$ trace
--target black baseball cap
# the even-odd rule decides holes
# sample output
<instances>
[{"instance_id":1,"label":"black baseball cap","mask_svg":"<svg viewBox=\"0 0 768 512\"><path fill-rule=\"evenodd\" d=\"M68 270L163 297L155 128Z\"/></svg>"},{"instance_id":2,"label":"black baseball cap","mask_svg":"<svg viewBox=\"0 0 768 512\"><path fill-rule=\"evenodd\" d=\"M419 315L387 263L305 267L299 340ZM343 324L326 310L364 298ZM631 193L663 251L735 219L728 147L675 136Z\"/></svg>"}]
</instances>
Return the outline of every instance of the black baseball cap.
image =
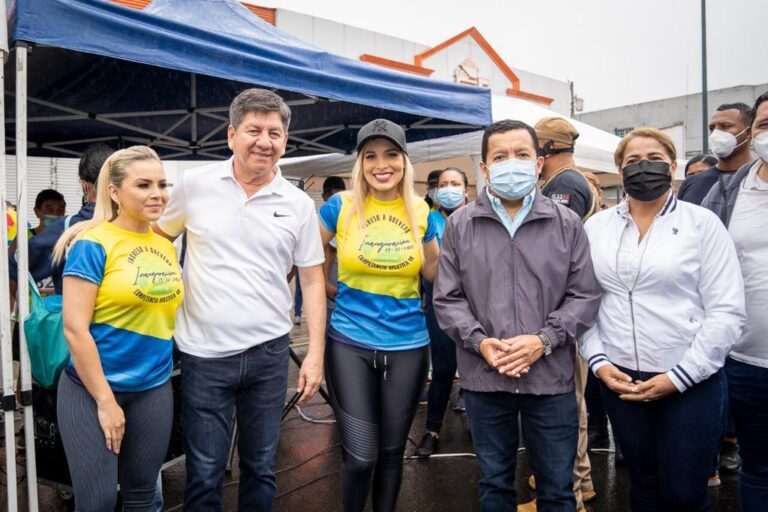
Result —
<instances>
[{"instance_id":1,"label":"black baseball cap","mask_svg":"<svg viewBox=\"0 0 768 512\"><path fill-rule=\"evenodd\" d=\"M377 119L368 123L361 128L357 135L357 145L356 149L358 153L367 141L376 138L384 138L390 141L402 151L407 154L406 143L406 138L404 130L397 124L385 119Z\"/></svg>"}]
</instances>

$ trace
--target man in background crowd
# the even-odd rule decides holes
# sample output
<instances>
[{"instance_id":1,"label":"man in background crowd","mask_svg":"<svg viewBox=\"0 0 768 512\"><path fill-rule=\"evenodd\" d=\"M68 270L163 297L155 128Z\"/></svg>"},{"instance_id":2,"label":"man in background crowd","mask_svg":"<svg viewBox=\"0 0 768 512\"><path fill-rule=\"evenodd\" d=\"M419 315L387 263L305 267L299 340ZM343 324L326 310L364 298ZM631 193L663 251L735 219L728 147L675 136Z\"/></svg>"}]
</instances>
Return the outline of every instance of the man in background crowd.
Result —
<instances>
[{"instance_id":1,"label":"man in background crowd","mask_svg":"<svg viewBox=\"0 0 768 512\"><path fill-rule=\"evenodd\" d=\"M730 175L744 165L752 161L749 149L751 114L751 108L744 103L722 104L711 118L709 125L709 147L718 159L717 164L683 182L678 193L678 199L700 205L712 186L720 180L723 176Z\"/></svg>"},{"instance_id":2,"label":"man in background crowd","mask_svg":"<svg viewBox=\"0 0 768 512\"><path fill-rule=\"evenodd\" d=\"M699 154L689 159L687 163L686 163L684 175L686 180L691 177L700 173L716 165L718 161L716 157L709 155Z\"/></svg>"}]
</instances>

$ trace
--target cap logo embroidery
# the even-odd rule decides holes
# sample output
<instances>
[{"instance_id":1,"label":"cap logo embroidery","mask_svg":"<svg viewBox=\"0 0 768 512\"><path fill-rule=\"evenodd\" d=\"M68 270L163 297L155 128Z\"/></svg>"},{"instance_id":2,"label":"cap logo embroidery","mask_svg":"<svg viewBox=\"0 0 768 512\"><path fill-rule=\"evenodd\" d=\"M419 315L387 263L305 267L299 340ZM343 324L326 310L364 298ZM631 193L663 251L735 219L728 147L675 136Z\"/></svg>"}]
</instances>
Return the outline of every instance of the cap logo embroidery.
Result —
<instances>
[{"instance_id":1,"label":"cap logo embroidery","mask_svg":"<svg viewBox=\"0 0 768 512\"><path fill-rule=\"evenodd\" d=\"M372 131L375 132L386 132L387 130L387 125L385 121L383 120L377 120L373 122Z\"/></svg>"}]
</instances>

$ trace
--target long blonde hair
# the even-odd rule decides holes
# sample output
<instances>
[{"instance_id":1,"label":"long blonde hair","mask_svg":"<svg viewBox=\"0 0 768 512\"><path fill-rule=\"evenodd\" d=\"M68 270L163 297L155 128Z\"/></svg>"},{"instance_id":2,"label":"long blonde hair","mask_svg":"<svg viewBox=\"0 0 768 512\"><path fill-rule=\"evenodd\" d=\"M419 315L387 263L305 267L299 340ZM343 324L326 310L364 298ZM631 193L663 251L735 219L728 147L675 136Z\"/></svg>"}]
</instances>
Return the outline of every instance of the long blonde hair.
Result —
<instances>
[{"instance_id":1,"label":"long blonde hair","mask_svg":"<svg viewBox=\"0 0 768 512\"><path fill-rule=\"evenodd\" d=\"M125 177L126 168L134 162L144 160L155 160L160 162L160 158L154 150L146 146L133 146L115 152L106 160L100 170L96 186L97 190L96 202L92 219L77 223L65 231L58 240L53 250L53 261L58 264L63 260L68 248L88 230L97 226L106 221L113 221L118 216L118 205L112 199L109 192L109 185L120 187Z\"/></svg>"},{"instance_id":2,"label":"long blonde hair","mask_svg":"<svg viewBox=\"0 0 768 512\"><path fill-rule=\"evenodd\" d=\"M397 187L401 198L402 198L413 240L419 253L423 256L423 248L422 239L418 234L419 221L416 212L415 202L422 199L417 197L414 188L414 181L415 171L406 153L400 152L404 160L404 169L403 176ZM365 200L370 193L370 187L364 176L363 167L364 146L359 152L352 170L352 190L343 194L351 194L352 204L346 221L347 229L352 220L356 217L358 228L363 239L366 229L364 215Z\"/></svg>"}]
</instances>

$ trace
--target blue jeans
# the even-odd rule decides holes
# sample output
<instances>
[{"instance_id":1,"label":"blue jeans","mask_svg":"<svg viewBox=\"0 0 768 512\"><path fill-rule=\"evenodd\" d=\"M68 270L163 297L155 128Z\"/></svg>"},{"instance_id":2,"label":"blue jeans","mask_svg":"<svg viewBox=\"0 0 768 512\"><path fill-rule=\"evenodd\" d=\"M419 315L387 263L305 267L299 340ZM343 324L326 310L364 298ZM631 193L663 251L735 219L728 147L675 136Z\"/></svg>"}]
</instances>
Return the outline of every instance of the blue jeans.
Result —
<instances>
[{"instance_id":1,"label":"blue jeans","mask_svg":"<svg viewBox=\"0 0 768 512\"><path fill-rule=\"evenodd\" d=\"M718 451L724 430L724 411L727 407L727 387L724 371L721 370L683 393L676 392L659 400L647 402L632 402L623 400L601 382L605 406L617 441L622 451L630 473L630 504L632 512L652 512L673 511L704 512L712 510L707 494L707 484L713 458ZM634 380L649 380L657 373L641 372L618 367Z\"/></svg>"},{"instance_id":2,"label":"blue jeans","mask_svg":"<svg viewBox=\"0 0 768 512\"><path fill-rule=\"evenodd\" d=\"M476 392L464 390L465 401L474 446L481 472L479 487L480 503L483 512L514 511L517 507L514 480L519 437L518 430L518 415L521 416L522 429L526 444L526 454L536 478L537 508L544 512L572 512L576 510L572 476L578 438L578 412L574 392L557 395L520 395L504 392Z\"/></svg>"},{"instance_id":3,"label":"blue jeans","mask_svg":"<svg viewBox=\"0 0 768 512\"><path fill-rule=\"evenodd\" d=\"M222 510L222 487L230 440L230 430L233 412L236 408L239 436L238 449L240 464L238 511L263 512L271 510L276 487L274 471L274 459L279 437L280 420L286 397L289 336L285 335L233 356L222 358L203 358L181 353L182 421L186 459L186 488L184 509L198 511Z\"/></svg>"},{"instance_id":4,"label":"blue jeans","mask_svg":"<svg viewBox=\"0 0 768 512\"><path fill-rule=\"evenodd\" d=\"M741 362L728 358L725 367L728 380L728 386L730 409L734 419L740 454L742 461L742 467L739 478L739 489L742 512L753 512L765 510L768 503L768 397L768 369Z\"/></svg>"},{"instance_id":5,"label":"blue jeans","mask_svg":"<svg viewBox=\"0 0 768 512\"><path fill-rule=\"evenodd\" d=\"M457 367L456 344L438 325L433 307L429 306L425 312L427 327L430 339L430 354L432 366L432 380L429 386L426 425L426 429L432 432L439 433L443 424L443 420L450 396Z\"/></svg>"}]
</instances>

